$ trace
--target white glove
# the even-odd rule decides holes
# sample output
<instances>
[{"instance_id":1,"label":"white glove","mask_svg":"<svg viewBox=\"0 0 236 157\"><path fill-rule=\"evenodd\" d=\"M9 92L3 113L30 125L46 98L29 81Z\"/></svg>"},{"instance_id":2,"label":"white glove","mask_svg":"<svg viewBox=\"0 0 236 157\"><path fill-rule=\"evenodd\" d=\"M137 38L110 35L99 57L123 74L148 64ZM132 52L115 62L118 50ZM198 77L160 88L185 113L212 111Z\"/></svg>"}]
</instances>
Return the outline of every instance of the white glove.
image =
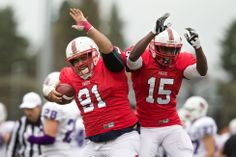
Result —
<instances>
[{"instance_id":1,"label":"white glove","mask_svg":"<svg viewBox=\"0 0 236 157\"><path fill-rule=\"evenodd\" d=\"M165 13L164 15L158 18L152 31L152 33L156 35L157 34L161 33L163 31L167 28L169 27L166 25L164 25L164 24L166 20L170 15L169 13Z\"/></svg>"},{"instance_id":2,"label":"white glove","mask_svg":"<svg viewBox=\"0 0 236 157\"><path fill-rule=\"evenodd\" d=\"M185 29L188 31L188 32L184 34L185 37L190 44L191 45L195 48L193 49L199 49L201 47L200 43L199 36L194 29L193 29L189 27Z\"/></svg>"}]
</instances>

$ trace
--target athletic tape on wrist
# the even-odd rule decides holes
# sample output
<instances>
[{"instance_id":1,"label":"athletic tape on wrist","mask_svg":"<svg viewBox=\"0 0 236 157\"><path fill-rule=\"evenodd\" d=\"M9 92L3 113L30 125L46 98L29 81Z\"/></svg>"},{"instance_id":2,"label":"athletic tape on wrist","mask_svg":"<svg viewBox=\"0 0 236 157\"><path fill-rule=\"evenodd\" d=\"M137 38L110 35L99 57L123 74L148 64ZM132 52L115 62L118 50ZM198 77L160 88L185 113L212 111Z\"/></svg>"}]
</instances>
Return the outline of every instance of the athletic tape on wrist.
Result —
<instances>
[{"instance_id":1,"label":"athletic tape on wrist","mask_svg":"<svg viewBox=\"0 0 236 157\"><path fill-rule=\"evenodd\" d=\"M86 20L82 20L84 21L79 21L77 24L78 27L82 26L85 32L87 32L94 27Z\"/></svg>"}]
</instances>

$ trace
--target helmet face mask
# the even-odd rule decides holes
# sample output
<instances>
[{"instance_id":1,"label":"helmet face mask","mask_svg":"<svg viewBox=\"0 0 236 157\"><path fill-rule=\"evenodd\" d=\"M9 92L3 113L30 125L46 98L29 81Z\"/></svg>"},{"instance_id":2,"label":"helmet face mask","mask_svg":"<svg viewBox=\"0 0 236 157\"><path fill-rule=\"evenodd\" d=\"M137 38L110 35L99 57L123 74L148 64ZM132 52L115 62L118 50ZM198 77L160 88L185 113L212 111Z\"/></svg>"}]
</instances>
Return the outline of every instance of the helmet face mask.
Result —
<instances>
[{"instance_id":1,"label":"helmet face mask","mask_svg":"<svg viewBox=\"0 0 236 157\"><path fill-rule=\"evenodd\" d=\"M97 46L93 40L87 37L78 37L70 42L67 47L66 56L67 54L67 60L73 67L76 73L83 79L87 79L93 75L93 71L95 66L96 66L98 61L100 57L100 54Z\"/></svg>"},{"instance_id":2,"label":"helmet face mask","mask_svg":"<svg viewBox=\"0 0 236 157\"><path fill-rule=\"evenodd\" d=\"M181 38L175 30L171 28L168 28L168 29L157 35L151 42L149 46L153 58L154 58L156 62L164 67L173 67L175 64L176 59L181 49L182 45L182 40Z\"/></svg>"},{"instance_id":3,"label":"helmet face mask","mask_svg":"<svg viewBox=\"0 0 236 157\"><path fill-rule=\"evenodd\" d=\"M93 72L94 65L93 63L92 52L93 50L85 52L84 52L77 56L71 60L70 61L72 65L73 66L75 71L84 79L86 79L91 76L92 76Z\"/></svg>"},{"instance_id":4,"label":"helmet face mask","mask_svg":"<svg viewBox=\"0 0 236 157\"><path fill-rule=\"evenodd\" d=\"M155 47L156 51L165 55L166 56L171 56L169 57L173 56L176 56L180 51L181 47L172 47L168 46L156 45Z\"/></svg>"}]
</instances>

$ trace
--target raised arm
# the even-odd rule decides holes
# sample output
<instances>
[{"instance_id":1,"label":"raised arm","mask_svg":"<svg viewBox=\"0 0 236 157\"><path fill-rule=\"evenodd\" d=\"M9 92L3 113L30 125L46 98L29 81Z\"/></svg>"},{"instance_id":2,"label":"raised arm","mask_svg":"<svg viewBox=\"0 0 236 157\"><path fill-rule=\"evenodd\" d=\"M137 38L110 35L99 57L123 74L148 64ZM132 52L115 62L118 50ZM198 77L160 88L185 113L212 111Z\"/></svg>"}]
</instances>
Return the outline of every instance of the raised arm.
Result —
<instances>
[{"instance_id":1,"label":"raised arm","mask_svg":"<svg viewBox=\"0 0 236 157\"><path fill-rule=\"evenodd\" d=\"M124 62L121 56L118 48L116 49L108 38L102 33L92 26L89 22L84 16L81 10L75 8L71 8L73 9L70 9L70 14L77 24L72 26L74 29L85 31L89 37L93 39L97 45L99 49L102 54L103 59L104 63L109 70L115 72L119 72L123 70L125 66L124 67Z\"/></svg>"},{"instance_id":2,"label":"raised arm","mask_svg":"<svg viewBox=\"0 0 236 157\"><path fill-rule=\"evenodd\" d=\"M138 59L142 54L143 53L150 42L155 36L156 35L152 32L149 32L148 34L135 44L135 45L130 53L129 58L130 60L134 62L138 60Z\"/></svg>"},{"instance_id":3,"label":"raised arm","mask_svg":"<svg viewBox=\"0 0 236 157\"><path fill-rule=\"evenodd\" d=\"M158 18L155 24L155 25L154 29L150 32L144 37L139 41L136 44L130 53L129 58L129 60L133 61L133 62L138 60L138 59L142 54L150 42L155 36L156 35L165 30L167 27L168 26L164 25L165 20L171 15L168 13L167 13L162 16L163 17Z\"/></svg>"},{"instance_id":4,"label":"raised arm","mask_svg":"<svg viewBox=\"0 0 236 157\"><path fill-rule=\"evenodd\" d=\"M76 8L71 8L69 13L74 20L75 20L76 24L77 25L73 25L72 27L78 30L84 30L90 38L92 38L98 46L101 52L105 54L108 54L112 52L113 50L113 46L109 39L103 34L91 25L87 19L84 16L81 10Z\"/></svg>"},{"instance_id":5,"label":"raised arm","mask_svg":"<svg viewBox=\"0 0 236 157\"><path fill-rule=\"evenodd\" d=\"M189 27L185 29L189 32L185 34L185 36L187 40L190 44L195 49L196 57L196 66L197 70L201 76L205 76L207 74L208 66L206 57L200 44L199 36L194 29L193 29Z\"/></svg>"}]
</instances>

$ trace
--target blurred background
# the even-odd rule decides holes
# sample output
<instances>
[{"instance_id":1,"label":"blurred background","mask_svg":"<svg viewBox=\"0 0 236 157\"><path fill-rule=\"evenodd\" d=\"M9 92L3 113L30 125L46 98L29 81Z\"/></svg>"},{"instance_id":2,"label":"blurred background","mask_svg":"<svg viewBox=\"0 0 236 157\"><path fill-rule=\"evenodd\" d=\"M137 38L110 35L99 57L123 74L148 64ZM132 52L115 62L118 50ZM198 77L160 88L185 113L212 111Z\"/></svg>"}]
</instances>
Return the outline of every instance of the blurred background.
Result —
<instances>
[{"instance_id":1,"label":"blurred background","mask_svg":"<svg viewBox=\"0 0 236 157\"><path fill-rule=\"evenodd\" d=\"M200 0L196 1L190 0L172 1L148 0L51 0L0 0L0 7L0 101L6 105L9 113L8 119L13 120L18 119L21 114L18 107L22 100L23 95L29 91L35 91L41 93L41 88L42 82L46 75L53 71L59 71L62 67L66 65L65 58L65 48L69 41L80 35L86 35L70 28L75 23L69 15L69 8L73 7L77 7L81 9L92 24L102 32L107 35L114 44L125 50L130 45L135 43L152 29L158 17L167 12L171 14L168 20L179 33L183 37L184 43L183 51L194 53L193 49L186 41L183 36L186 27L193 27L199 34L201 43L208 60L209 68L207 77L201 80L184 81L178 99L177 98L179 108L189 96L196 95L202 96L208 100L209 104L209 115L215 119L219 128L220 129L227 125L230 120L236 117L236 13L235 8L236 4L236 0L227 0L227 2L222 0ZM130 94L130 101L134 106L135 102L132 91Z\"/></svg>"}]
</instances>

